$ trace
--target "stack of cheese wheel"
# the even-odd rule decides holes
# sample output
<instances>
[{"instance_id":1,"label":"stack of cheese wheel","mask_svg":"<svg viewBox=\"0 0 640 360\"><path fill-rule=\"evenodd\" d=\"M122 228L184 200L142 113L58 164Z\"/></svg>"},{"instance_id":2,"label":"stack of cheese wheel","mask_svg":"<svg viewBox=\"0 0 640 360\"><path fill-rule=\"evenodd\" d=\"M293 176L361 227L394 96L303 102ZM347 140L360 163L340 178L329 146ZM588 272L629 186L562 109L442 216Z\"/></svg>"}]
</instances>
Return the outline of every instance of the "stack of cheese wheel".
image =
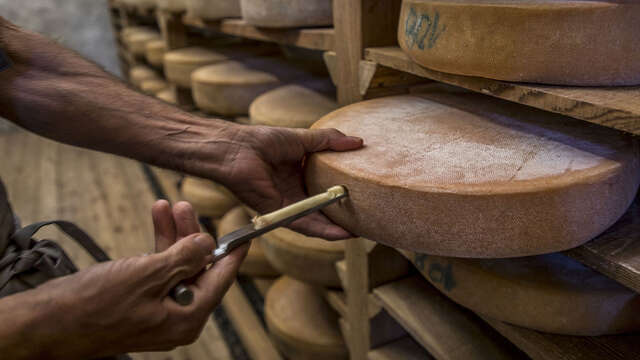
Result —
<instances>
[{"instance_id":1,"label":"stack of cheese wheel","mask_svg":"<svg viewBox=\"0 0 640 360\"><path fill-rule=\"evenodd\" d=\"M182 12L186 10L186 0L156 0L156 4L157 8L163 10L171 12Z\"/></svg>"},{"instance_id":2,"label":"stack of cheese wheel","mask_svg":"<svg viewBox=\"0 0 640 360\"><path fill-rule=\"evenodd\" d=\"M239 273L245 275L253 277L274 277L280 274L269 262L265 256L262 246L262 238L252 240L250 248L239 270ZM217 226L217 234L218 238L249 224L251 220L248 213L243 206L236 206L224 215Z\"/></svg>"},{"instance_id":3,"label":"stack of cheese wheel","mask_svg":"<svg viewBox=\"0 0 640 360\"><path fill-rule=\"evenodd\" d=\"M168 88L169 84L163 79L158 77L159 78L154 78L146 79L142 80L139 87L145 93L150 95L154 95Z\"/></svg>"},{"instance_id":4,"label":"stack of cheese wheel","mask_svg":"<svg viewBox=\"0 0 640 360\"><path fill-rule=\"evenodd\" d=\"M594 336L640 331L640 319L637 315L640 310L640 295L603 275L561 254L552 254L510 259L472 259L450 258L418 254L413 254L413 260L426 279L454 301L484 316L540 331L567 335Z\"/></svg>"},{"instance_id":5,"label":"stack of cheese wheel","mask_svg":"<svg viewBox=\"0 0 640 360\"><path fill-rule=\"evenodd\" d=\"M307 128L320 118L338 107L337 102L315 91L300 85L291 84L279 87L263 94L256 98L252 103L249 109L249 113L252 125L260 125L299 128Z\"/></svg>"},{"instance_id":6,"label":"stack of cheese wheel","mask_svg":"<svg viewBox=\"0 0 640 360\"><path fill-rule=\"evenodd\" d=\"M640 84L640 41L637 35L640 31L640 6L636 1L624 0L600 0L596 1L570 0L555 1L545 0L403 0L398 37L398 42L409 57L419 64L439 71L504 80L567 85L631 85Z\"/></svg>"},{"instance_id":7,"label":"stack of cheese wheel","mask_svg":"<svg viewBox=\"0 0 640 360\"><path fill-rule=\"evenodd\" d=\"M262 57L256 57L233 61L228 61L203 67L192 73L192 93L197 107L204 111L229 116L248 114L250 105L256 97L287 82L310 77L307 73L278 59Z\"/></svg>"},{"instance_id":8,"label":"stack of cheese wheel","mask_svg":"<svg viewBox=\"0 0 640 360\"><path fill-rule=\"evenodd\" d=\"M309 237L285 228L279 228L263 235L263 247L266 257L275 268L283 274L302 281L321 286L339 288L341 283L336 270L335 263L344 258L345 240L335 241L329 241L319 238Z\"/></svg>"},{"instance_id":9,"label":"stack of cheese wheel","mask_svg":"<svg viewBox=\"0 0 640 360\"><path fill-rule=\"evenodd\" d=\"M220 218L231 209L238 204L238 201L232 193L224 187L209 180L193 177L186 177L183 182L181 188L182 197L191 204L196 212L201 216L205 216L213 218Z\"/></svg>"},{"instance_id":10,"label":"stack of cheese wheel","mask_svg":"<svg viewBox=\"0 0 640 360\"><path fill-rule=\"evenodd\" d=\"M187 4L187 10L189 15L207 20L215 20L224 18L239 17L241 16L240 4L240 0L186 0Z\"/></svg>"},{"instance_id":11,"label":"stack of cheese wheel","mask_svg":"<svg viewBox=\"0 0 640 360\"><path fill-rule=\"evenodd\" d=\"M328 26L333 25L332 0L241 0L242 18L249 24L261 27L278 28L305 27L320 26Z\"/></svg>"},{"instance_id":12,"label":"stack of cheese wheel","mask_svg":"<svg viewBox=\"0 0 640 360\"><path fill-rule=\"evenodd\" d=\"M265 301L265 320L272 337L278 347L288 359L295 360L348 359L347 349L339 329L337 315L324 300L321 290L309 285L285 276L275 282L267 293ZM308 267L305 271L312 272L314 268Z\"/></svg>"},{"instance_id":13,"label":"stack of cheese wheel","mask_svg":"<svg viewBox=\"0 0 640 360\"><path fill-rule=\"evenodd\" d=\"M167 88L167 89L161 91L156 94L156 97L170 104L177 104L177 99L176 95L175 90L171 88Z\"/></svg>"},{"instance_id":14,"label":"stack of cheese wheel","mask_svg":"<svg viewBox=\"0 0 640 360\"><path fill-rule=\"evenodd\" d=\"M160 35L157 31L149 29L141 29L127 32L123 37L123 41L131 53L135 56L140 57L144 57L146 52L146 45L148 42L161 39Z\"/></svg>"},{"instance_id":15,"label":"stack of cheese wheel","mask_svg":"<svg viewBox=\"0 0 640 360\"><path fill-rule=\"evenodd\" d=\"M152 69L146 66L142 65L136 65L129 70L129 80L134 86L139 88L143 81L153 79L160 79L160 76Z\"/></svg>"},{"instance_id":16,"label":"stack of cheese wheel","mask_svg":"<svg viewBox=\"0 0 640 360\"><path fill-rule=\"evenodd\" d=\"M331 219L353 233L394 247L443 256L490 258L526 256L560 251L578 246L595 237L618 220L634 199L640 179L637 141L624 134L604 127L477 94L433 94L411 95L381 98L344 107L326 116L314 124L313 128L335 128L347 134L364 138L367 146L357 151L317 153L308 158L306 180L310 194L319 193L336 184L345 184L350 197L340 206L332 206L323 210Z\"/></svg>"},{"instance_id":17,"label":"stack of cheese wheel","mask_svg":"<svg viewBox=\"0 0 640 360\"><path fill-rule=\"evenodd\" d=\"M146 43L145 48L145 57L148 63L153 66L161 68L163 65L163 59L166 48L165 43L163 39L155 39L157 40L152 40Z\"/></svg>"}]
</instances>

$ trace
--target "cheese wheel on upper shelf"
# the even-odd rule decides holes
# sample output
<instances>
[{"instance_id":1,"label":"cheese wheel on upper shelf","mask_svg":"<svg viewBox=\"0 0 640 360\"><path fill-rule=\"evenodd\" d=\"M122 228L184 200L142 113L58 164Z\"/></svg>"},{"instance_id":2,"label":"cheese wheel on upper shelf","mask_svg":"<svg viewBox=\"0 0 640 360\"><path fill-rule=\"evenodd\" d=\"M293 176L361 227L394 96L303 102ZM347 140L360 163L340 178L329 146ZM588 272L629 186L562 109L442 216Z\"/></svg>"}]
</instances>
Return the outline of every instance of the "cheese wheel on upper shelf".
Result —
<instances>
[{"instance_id":1,"label":"cheese wheel on upper shelf","mask_svg":"<svg viewBox=\"0 0 640 360\"><path fill-rule=\"evenodd\" d=\"M176 95L175 90L171 88L166 88L168 89L163 90L156 94L156 97L168 103L173 104L177 104L177 99Z\"/></svg>"},{"instance_id":2,"label":"cheese wheel on upper shelf","mask_svg":"<svg viewBox=\"0 0 640 360\"><path fill-rule=\"evenodd\" d=\"M403 0L398 37L398 42L409 57L419 64L438 71L504 80L566 85L607 86L631 85L640 84L640 23L640 2L627 0L442 0Z\"/></svg>"},{"instance_id":3,"label":"cheese wheel on upper shelf","mask_svg":"<svg viewBox=\"0 0 640 360\"><path fill-rule=\"evenodd\" d=\"M219 52L200 47L189 47L165 52L163 61L165 74L168 81L184 88L191 88L191 83L190 76L193 71L203 66L219 62L228 60L227 56Z\"/></svg>"},{"instance_id":4,"label":"cheese wheel on upper shelf","mask_svg":"<svg viewBox=\"0 0 640 360\"><path fill-rule=\"evenodd\" d=\"M338 325L338 315L325 301L321 290L312 286L285 276L283 276L270 287L265 298L264 310L265 320L271 336L279 349L287 359L298 360L348 359L347 349ZM314 271L311 267L306 271Z\"/></svg>"},{"instance_id":5,"label":"cheese wheel on upper shelf","mask_svg":"<svg viewBox=\"0 0 640 360\"><path fill-rule=\"evenodd\" d=\"M186 0L156 0L156 5L159 9L168 11L173 12L182 12L186 10Z\"/></svg>"},{"instance_id":6,"label":"cheese wheel on upper shelf","mask_svg":"<svg viewBox=\"0 0 640 360\"><path fill-rule=\"evenodd\" d=\"M150 95L154 95L168 88L169 84L163 79L159 78L153 78L149 79L146 79L140 82L140 89L145 93Z\"/></svg>"},{"instance_id":7,"label":"cheese wheel on upper shelf","mask_svg":"<svg viewBox=\"0 0 640 360\"><path fill-rule=\"evenodd\" d=\"M395 96L357 103L335 111L315 123L313 128L336 128L346 134L363 137L366 146L358 151L317 153L309 157L306 180L310 193L319 193L336 184L346 185L350 197L340 205L329 206L323 211L333 220L354 234L395 247L437 255L464 257L516 257L560 251L581 245L611 226L626 210L635 196L639 181L638 147L636 140L617 131L577 120L477 94L434 94Z\"/></svg>"},{"instance_id":8,"label":"cheese wheel on upper shelf","mask_svg":"<svg viewBox=\"0 0 640 360\"><path fill-rule=\"evenodd\" d=\"M132 54L136 56L145 56L146 50L146 45L148 42L161 39L160 34L154 31L148 31L134 31L127 35L125 39L127 47Z\"/></svg>"},{"instance_id":9,"label":"cheese wheel on upper shelf","mask_svg":"<svg viewBox=\"0 0 640 360\"><path fill-rule=\"evenodd\" d=\"M145 48L145 57L148 63L153 66L158 67L163 67L163 59L165 51L165 43L163 39L155 39L157 40L152 40L146 43Z\"/></svg>"},{"instance_id":10,"label":"cheese wheel on upper shelf","mask_svg":"<svg viewBox=\"0 0 640 360\"><path fill-rule=\"evenodd\" d=\"M482 315L516 325L541 331L567 335L594 336L640 331L640 295L609 278L559 253L511 259L467 259L433 256L416 253L406 253L425 278L452 300Z\"/></svg>"},{"instance_id":11,"label":"cheese wheel on upper shelf","mask_svg":"<svg viewBox=\"0 0 640 360\"><path fill-rule=\"evenodd\" d=\"M129 81L135 86L139 88L142 81L152 79L159 79L159 76L154 70L147 66L142 65L138 65L133 67L129 70Z\"/></svg>"},{"instance_id":12,"label":"cheese wheel on upper shelf","mask_svg":"<svg viewBox=\"0 0 640 360\"><path fill-rule=\"evenodd\" d=\"M197 107L204 111L229 116L247 114L251 103L260 95L281 85L286 82L310 77L307 73L283 61L274 58L256 57L233 61L228 61L203 67L193 72L192 77L192 89L193 97Z\"/></svg>"},{"instance_id":13,"label":"cheese wheel on upper shelf","mask_svg":"<svg viewBox=\"0 0 640 360\"><path fill-rule=\"evenodd\" d=\"M231 209L239 202L232 193L224 187L208 180L189 176L185 178L180 189L184 200L189 202L200 216L206 216L214 218L220 218Z\"/></svg>"},{"instance_id":14,"label":"cheese wheel on upper shelf","mask_svg":"<svg viewBox=\"0 0 640 360\"><path fill-rule=\"evenodd\" d=\"M285 127L300 128L307 128L320 118L338 107L337 102L315 91L300 85L293 84L280 87L262 94L253 101L249 109L249 113L252 125L261 125Z\"/></svg>"},{"instance_id":15,"label":"cheese wheel on upper shelf","mask_svg":"<svg viewBox=\"0 0 640 360\"><path fill-rule=\"evenodd\" d=\"M267 258L274 267L283 274L302 281L329 287L341 287L341 283L334 263L344 258L345 240L333 241L306 236L285 228L279 228L262 235L263 241L262 246Z\"/></svg>"},{"instance_id":16,"label":"cheese wheel on upper shelf","mask_svg":"<svg viewBox=\"0 0 640 360\"><path fill-rule=\"evenodd\" d=\"M252 25L261 27L278 28L305 27L322 26L328 26L333 25L332 0L241 0L241 7L243 20Z\"/></svg>"},{"instance_id":17,"label":"cheese wheel on upper shelf","mask_svg":"<svg viewBox=\"0 0 640 360\"><path fill-rule=\"evenodd\" d=\"M187 0L187 9L189 16L193 16L199 18L207 20L215 20L224 18L241 17L240 0Z\"/></svg>"},{"instance_id":18,"label":"cheese wheel on upper shelf","mask_svg":"<svg viewBox=\"0 0 640 360\"><path fill-rule=\"evenodd\" d=\"M265 256L262 246L262 238L252 239L249 250L244 260L239 269L239 273L249 276L256 277L274 277L280 274L269 262ZM217 227L217 233L218 239L223 236L244 226L251 222L250 218L243 206L236 206L224 215Z\"/></svg>"}]
</instances>

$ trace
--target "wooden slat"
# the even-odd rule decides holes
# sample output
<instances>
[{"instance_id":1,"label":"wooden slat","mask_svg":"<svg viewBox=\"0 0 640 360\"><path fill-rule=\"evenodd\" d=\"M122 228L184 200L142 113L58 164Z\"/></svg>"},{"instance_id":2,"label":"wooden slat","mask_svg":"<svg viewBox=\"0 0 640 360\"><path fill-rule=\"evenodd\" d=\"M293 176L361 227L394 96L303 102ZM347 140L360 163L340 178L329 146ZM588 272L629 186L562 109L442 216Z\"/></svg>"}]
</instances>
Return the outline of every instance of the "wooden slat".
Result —
<instances>
[{"instance_id":1,"label":"wooden slat","mask_svg":"<svg viewBox=\"0 0 640 360\"><path fill-rule=\"evenodd\" d=\"M395 360L399 359L406 360L430 360L434 358L423 348L410 337L406 337L389 343L370 351L368 355L368 360Z\"/></svg>"},{"instance_id":2,"label":"wooden slat","mask_svg":"<svg viewBox=\"0 0 640 360\"><path fill-rule=\"evenodd\" d=\"M374 294L379 298L384 308L408 331L410 335L432 354L437 359L510 359L517 358L518 354L501 336L491 330L485 323L472 313L460 307L442 295L424 279L417 275L412 277L397 281L379 287L374 290Z\"/></svg>"},{"instance_id":3,"label":"wooden slat","mask_svg":"<svg viewBox=\"0 0 640 360\"><path fill-rule=\"evenodd\" d=\"M304 48L319 50L332 50L334 46L334 32L333 28L280 29L276 29L258 28L248 24L240 19L230 19L219 21L210 21L187 15L182 18L185 25L236 36L252 39L296 46Z\"/></svg>"},{"instance_id":4,"label":"wooden slat","mask_svg":"<svg viewBox=\"0 0 640 360\"><path fill-rule=\"evenodd\" d=\"M572 87L554 86L507 82L483 78L463 76L439 72L427 69L411 61L408 57L398 46L370 48L365 50L365 59L376 62L382 65L424 77L530 106L557 113L635 134L640 134L640 87L619 87L613 88L597 87Z\"/></svg>"}]
</instances>

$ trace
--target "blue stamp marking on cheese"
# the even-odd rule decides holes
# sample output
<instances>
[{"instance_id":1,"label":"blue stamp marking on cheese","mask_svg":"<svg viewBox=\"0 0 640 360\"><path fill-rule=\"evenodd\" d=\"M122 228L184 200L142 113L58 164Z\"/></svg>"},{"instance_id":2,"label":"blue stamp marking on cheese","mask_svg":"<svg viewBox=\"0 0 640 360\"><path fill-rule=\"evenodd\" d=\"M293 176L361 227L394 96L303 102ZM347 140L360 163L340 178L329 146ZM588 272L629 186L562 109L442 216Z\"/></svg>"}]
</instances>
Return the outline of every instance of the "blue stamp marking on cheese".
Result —
<instances>
[{"instance_id":1,"label":"blue stamp marking on cheese","mask_svg":"<svg viewBox=\"0 0 640 360\"><path fill-rule=\"evenodd\" d=\"M446 30L447 26L440 21L440 15L438 11L436 11L432 14L426 13L417 13L414 7L411 7L405 21L405 42L410 49L416 46L421 50L429 49L433 48L440 37Z\"/></svg>"},{"instance_id":2,"label":"blue stamp marking on cheese","mask_svg":"<svg viewBox=\"0 0 640 360\"><path fill-rule=\"evenodd\" d=\"M435 283L440 285L447 291L452 290L456 285L453 275L453 267L451 263L445 264L435 263L428 264L428 269L424 270L427 264L428 255L419 253L415 253L413 262L417 269Z\"/></svg>"},{"instance_id":3,"label":"blue stamp marking on cheese","mask_svg":"<svg viewBox=\"0 0 640 360\"><path fill-rule=\"evenodd\" d=\"M11 61L2 49L0 49L0 71L2 71L10 67L11 65Z\"/></svg>"}]
</instances>

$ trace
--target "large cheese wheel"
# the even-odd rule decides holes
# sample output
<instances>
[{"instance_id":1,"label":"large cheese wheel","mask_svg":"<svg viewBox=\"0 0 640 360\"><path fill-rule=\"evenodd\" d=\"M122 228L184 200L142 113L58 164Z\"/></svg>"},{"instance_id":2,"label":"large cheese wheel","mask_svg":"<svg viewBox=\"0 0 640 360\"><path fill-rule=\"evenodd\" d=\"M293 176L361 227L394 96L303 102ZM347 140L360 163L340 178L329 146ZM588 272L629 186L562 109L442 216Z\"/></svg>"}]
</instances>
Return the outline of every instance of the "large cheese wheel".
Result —
<instances>
[{"instance_id":1,"label":"large cheese wheel","mask_svg":"<svg viewBox=\"0 0 640 360\"><path fill-rule=\"evenodd\" d=\"M326 302L322 294L322 290L288 277L281 277L269 288L265 300L265 320L273 339L286 358L293 360L347 359L348 355L346 347L338 326L338 318L336 313ZM314 271L311 267L306 271Z\"/></svg>"},{"instance_id":2,"label":"large cheese wheel","mask_svg":"<svg viewBox=\"0 0 640 360\"><path fill-rule=\"evenodd\" d=\"M160 9L172 12L182 12L186 10L186 0L156 0L157 7Z\"/></svg>"},{"instance_id":3,"label":"large cheese wheel","mask_svg":"<svg viewBox=\"0 0 640 360\"><path fill-rule=\"evenodd\" d=\"M341 283L336 270L335 263L344 258L345 240L337 241L329 241L300 234L286 228L279 228L263 235L263 247L266 257L274 267L282 273L293 278L306 282L331 287L340 287Z\"/></svg>"},{"instance_id":4,"label":"large cheese wheel","mask_svg":"<svg viewBox=\"0 0 640 360\"><path fill-rule=\"evenodd\" d=\"M337 102L317 92L303 86L295 85L286 85L267 92L256 98L252 103L249 109L249 114L253 125L261 125L300 128L307 128L320 118L338 107Z\"/></svg>"},{"instance_id":5,"label":"large cheese wheel","mask_svg":"<svg viewBox=\"0 0 640 360\"><path fill-rule=\"evenodd\" d=\"M454 301L480 314L513 324L546 332L570 335L594 336L636 331L640 330L640 295L603 275L561 254L551 254L511 259L467 259L432 256L415 253L410 255L424 277Z\"/></svg>"},{"instance_id":6,"label":"large cheese wheel","mask_svg":"<svg viewBox=\"0 0 640 360\"><path fill-rule=\"evenodd\" d=\"M156 94L156 97L168 103L173 104L177 104L177 97L174 89L170 88L161 91Z\"/></svg>"},{"instance_id":7,"label":"large cheese wheel","mask_svg":"<svg viewBox=\"0 0 640 360\"><path fill-rule=\"evenodd\" d=\"M280 274L269 262L266 257L262 248L262 238L252 240L249 251L239 269L239 273L249 276L256 277L274 277ZM250 223L251 219L245 210L243 206L236 206L224 215L217 227L217 232L218 238L242 227Z\"/></svg>"},{"instance_id":8,"label":"large cheese wheel","mask_svg":"<svg viewBox=\"0 0 640 360\"><path fill-rule=\"evenodd\" d=\"M242 17L248 23L256 26L275 28L304 27L317 26L328 26L333 24L332 0L241 0Z\"/></svg>"},{"instance_id":9,"label":"large cheese wheel","mask_svg":"<svg viewBox=\"0 0 640 360\"><path fill-rule=\"evenodd\" d=\"M155 32L155 30L149 27L145 26L127 26L122 28L122 29L119 33L119 37L122 42L126 44L128 37L129 36L134 33L143 31L144 32Z\"/></svg>"},{"instance_id":10,"label":"large cheese wheel","mask_svg":"<svg viewBox=\"0 0 640 360\"><path fill-rule=\"evenodd\" d=\"M145 93L150 95L154 95L168 88L169 84L163 79L159 78L153 78L149 79L146 79L140 82L140 89Z\"/></svg>"},{"instance_id":11,"label":"large cheese wheel","mask_svg":"<svg viewBox=\"0 0 640 360\"><path fill-rule=\"evenodd\" d=\"M182 197L191 204L197 213L201 216L206 216L214 218L220 218L239 202L232 193L222 186L208 180L192 177L186 177L182 184L181 189Z\"/></svg>"},{"instance_id":12,"label":"large cheese wheel","mask_svg":"<svg viewBox=\"0 0 640 360\"><path fill-rule=\"evenodd\" d=\"M400 45L414 61L424 66L440 71L505 80L572 85L631 85L640 83L640 22L640 3L628 0L464 0L403 0L398 39Z\"/></svg>"},{"instance_id":13,"label":"large cheese wheel","mask_svg":"<svg viewBox=\"0 0 640 360\"><path fill-rule=\"evenodd\" d=\"M200 68L192 74L192 91L194 100L198 108L204 111L229 116L247 114L251 103L260 95L279 86L283 83L308 76L304 72L284 62L271 58L252 58L239 61L229 61Z\"/></svg>"},{"instance_id":14,"label":"large cheese wheel","mask_svg":"<svg viewBox=\"0 0 640 360\"><path fill-rule=\"evenodd\" d=\"M233 17L241 17L240 0L187 0L187 4L188 14L191 16L195 16L203 19L212 20Z\"/></svg>"},{"instance_id":15,"label":"large cheese wheel","mask_svg":"<svg viewBox=\"0 0 640 360\"><path fill-rule=\"evenodd\" d=\"M133 67L129 71L129 79L132 84L137 87L141 86L142 81L152 79L159 79L159 75L152 69L146 66L142 65L138 65Z\"/></svg>"},{"instance_id":16,"label":"large cheese wheel","mask_svg":"<svg viewBox=\"0 0 640 360\"><path fill-rule=\"evenodd\" d=\"M176 50L169 51L164 54L164 69L166 78L172 83L184 88L191 88L191 83L190 76L193 71L203 66L223 61L228 60L227 56L219 52L200 47L189 47Z\"/></svg>"},{"instance_id":17,"label":"large cheese wheel","mask_svg":"<svg viewBox=\"0 0 640 360\"><path fill-rule=\"evenodd\" d=\"M160 34L154 31L148 31L135 31L127 35L125 39L125 43L132 54L136 56L145 56L146 50L146 45L148 42L161 39Z\"/></svg>"},{"instance_id":18,"label":"large cheese wheel","mask_svg":"<svg viewBox=\"0 0 640 360\"><path fill-rule=\"evenodd\" d=\"M352 233L396 247L437 255L464 257L514 257L554 252L578 246L591 239L613 224L626 210L635 196L639 181L638 147L634 139L610 129L477 94L435 94L390 97L354 104L333 112L317 122L312 128L336 128L347 134L363 137L366 147L354 152L316 154L309 158L306 180L310 193L318 193L330 186L343 183L349 190L349 199L340 206L326 207L325 214Z\"/></svg>"},{"instance_id":19,"label":"large cheese wheel","mask_svg":"<svg viewBox=\"0 0 640 360\"><path fill-rule=\"evenodd\" d=\"M145 57L148 63L155 67L163 67L163 59L166 47L165 48L165 43L163 39L155 39L157 40L152 40L146 43L145 48Z\"/></svg>"}]
</instances>

